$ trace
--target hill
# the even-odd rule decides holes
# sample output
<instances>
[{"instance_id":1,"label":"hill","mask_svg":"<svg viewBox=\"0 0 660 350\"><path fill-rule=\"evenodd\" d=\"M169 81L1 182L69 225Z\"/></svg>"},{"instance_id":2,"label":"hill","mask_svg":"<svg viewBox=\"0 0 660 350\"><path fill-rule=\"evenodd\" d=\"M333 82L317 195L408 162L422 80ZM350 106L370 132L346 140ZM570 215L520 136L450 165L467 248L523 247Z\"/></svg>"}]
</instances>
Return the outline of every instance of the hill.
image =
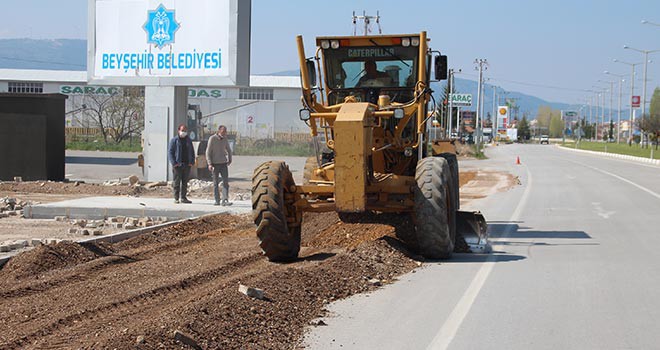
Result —
<instances>
[{"instance_id":1,"label":"hill","mask_svg":"<svg viewBox=\"0 0 660 350\"><path fill-rule=\"evenodd\" d=\"M86 40L66 39L43 40L25 39L0 39L0 68L11 69L32 69L55 70L86 70L86 57L87 44Z\"/></svg>"}]
</instances>

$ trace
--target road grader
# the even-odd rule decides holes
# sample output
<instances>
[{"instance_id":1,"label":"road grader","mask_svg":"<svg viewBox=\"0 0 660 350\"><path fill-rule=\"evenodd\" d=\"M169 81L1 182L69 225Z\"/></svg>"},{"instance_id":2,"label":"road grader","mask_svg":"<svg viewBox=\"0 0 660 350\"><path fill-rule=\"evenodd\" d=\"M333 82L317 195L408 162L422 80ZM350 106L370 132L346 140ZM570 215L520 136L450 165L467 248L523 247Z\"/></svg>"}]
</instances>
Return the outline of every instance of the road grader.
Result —
<instances>
[{"instance_id":1,"label":"road grader","mask_svg":"<svg viewBox=\"0 0 660 350\"><path fill-rule=\"evenodd\" d=\"M253 216L262 251L270 261L289 261L297 259L301 243L301 226L304 212L337 212L341 220L357 221L366 213L409 213L415 226L417 252L428 259L449 259L457 243L474 251L486 249L486 222L479 212L459 211L458 164L454 147L450 140L429 140L428 126L432 115L429 104L434 101L430 83L447 79L447 57L429 49L426 31L417 34L399 35L334 36L316 38L316 54L310 58L306 58L302 36L297 36L302 92L302 107L298 117L310 127L316 154L307 170L305 184L296 184L287 165L281 161L268 161L255 168L252 180L252 200Z\"/></svg>"}]
</instances>

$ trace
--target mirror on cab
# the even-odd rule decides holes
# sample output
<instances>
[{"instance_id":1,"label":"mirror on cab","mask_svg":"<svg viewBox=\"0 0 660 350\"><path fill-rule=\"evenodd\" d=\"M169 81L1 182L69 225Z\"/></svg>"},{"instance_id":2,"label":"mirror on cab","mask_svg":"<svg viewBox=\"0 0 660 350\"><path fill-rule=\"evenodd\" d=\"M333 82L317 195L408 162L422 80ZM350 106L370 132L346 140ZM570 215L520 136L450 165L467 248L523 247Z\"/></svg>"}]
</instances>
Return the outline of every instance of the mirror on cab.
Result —
<instances>
[{"instance_id":1,"label":"mirror on cab","mask_svg":"<svg viewBox=\"0 0 660 350\"><path fill-rule=\"evenodd\" d=\"M306 63L309 78L309 82L311 88L316 87L316 70L315 63L313 59L308 59L307 58Z\"/></svg>"},{"instance_id":2,"label":"mirror on cab","mask_svg":"<svg viewBox=\"0 0 660 350\"><path fill-rule=\"evenodd\" d=\"M447 56L445 55L440 55L435 57L434 63L435 73L435 80L446 80L448 76L448 69Z\"/></svg>"}]
</instances>

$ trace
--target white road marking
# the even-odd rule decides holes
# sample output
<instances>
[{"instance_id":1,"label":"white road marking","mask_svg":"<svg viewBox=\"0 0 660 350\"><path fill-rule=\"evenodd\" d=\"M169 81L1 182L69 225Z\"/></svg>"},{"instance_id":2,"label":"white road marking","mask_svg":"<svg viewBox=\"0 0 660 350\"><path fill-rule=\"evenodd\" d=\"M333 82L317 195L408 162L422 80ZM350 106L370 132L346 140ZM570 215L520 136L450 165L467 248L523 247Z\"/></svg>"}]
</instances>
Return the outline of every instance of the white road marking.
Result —
<instances>
[{"instance_id":1,"label":"white road marking","mask_svg":"<svg viewBox=\"0 0 660 350\"><path fill-rule=\"evenodd\" d=\"M602 206L600 202L591 202L594 207L594 212L599 216L605 219L609 219L610 216L616 213L615 211L605 211Z\"/></svg>"},{"instance_id":2,"label":"white road marking","mask_svg":"<svg viewBox=\"0 0 660 350\"><path fill-rule=\"evenodd\" d=\"M601 169L587 165L581 163L568 160L566 160L573 163L578 164L591 169L610 176L620 180L638 188L639 189L657 198L658 199L660 199L660 194L657 193L647 188L640 185L620 176Z\"/></svg>"},{"instance_id":3,"label":"white road marking","mask_svg":"<svg viewBox=\"0 0 660 350\"><path fill-rule=\"evenodd\" d=\"M453 340L460 326L469 312L479 293L486 281L494 266L497 255L491 254L476 274L466 291L456 305L447 319L426 349L441 350L447 349ZM522 209L526 207L526 203L532 186L532 175L527 167L527 185L518 204L509 221L512 222L519 221ZM497 241L505 239L515 231L515 226L511 225ZM502 246L493 243L493 248Z\"/></svg>"}]
</instances>

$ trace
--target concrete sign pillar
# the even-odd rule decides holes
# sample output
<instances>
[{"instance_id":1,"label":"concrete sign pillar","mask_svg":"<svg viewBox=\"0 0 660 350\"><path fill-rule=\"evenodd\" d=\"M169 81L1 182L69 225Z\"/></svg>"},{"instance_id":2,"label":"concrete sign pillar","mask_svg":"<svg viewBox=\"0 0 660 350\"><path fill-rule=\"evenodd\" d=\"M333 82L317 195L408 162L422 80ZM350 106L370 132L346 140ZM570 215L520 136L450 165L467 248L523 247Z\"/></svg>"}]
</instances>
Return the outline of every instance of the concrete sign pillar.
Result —
<instances>
[{"instance_id":1,"label":"concrete sign pillar","mask_svg":"<svg viewBox=\"0 0 660 350\"><path fill-rule=\"evenodd\" d=\"M143 135L144 141L143 151L144 157L144 177L146 181L167 181L173 178L172 169L168 159L168 144L170 139L176 135L179 124L186 124L188 103L188 88L183 86L145 86L145 126Z\"/></svg>"}]
</instances>

